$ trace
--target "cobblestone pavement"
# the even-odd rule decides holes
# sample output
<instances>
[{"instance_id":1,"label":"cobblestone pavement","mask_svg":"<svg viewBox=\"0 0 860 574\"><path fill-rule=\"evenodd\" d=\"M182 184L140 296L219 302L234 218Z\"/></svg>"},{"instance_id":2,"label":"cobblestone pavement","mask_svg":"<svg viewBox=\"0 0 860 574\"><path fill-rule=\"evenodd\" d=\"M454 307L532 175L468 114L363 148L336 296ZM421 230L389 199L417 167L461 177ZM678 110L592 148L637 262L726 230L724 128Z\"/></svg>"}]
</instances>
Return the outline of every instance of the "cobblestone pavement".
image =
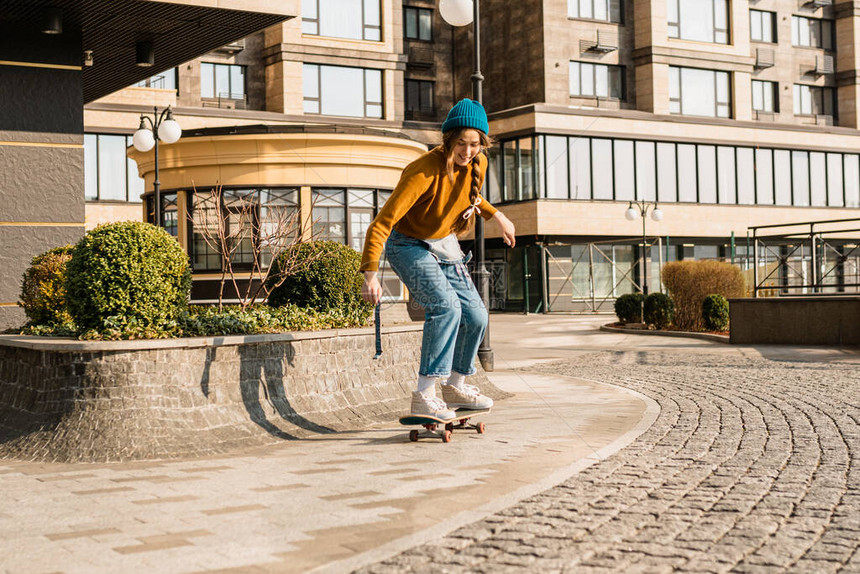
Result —
<instances>
[{"instance_id":1,"label":"cobblestone pavement","mask_svg":"<svg viewBox=\"0 0 860 574\"><path fill-rule=\"evenodd\" d=\"M655 424L628 447L553 488L437 540L368 567L361 572L502 572L507 571L558 572L860 572L860 370L856 363L772 360L736 352L710 353L655 350L606 352L530 366L528 370L609 382L641 392L657 401L662 410Z\"/></svg>"}]
</instances>

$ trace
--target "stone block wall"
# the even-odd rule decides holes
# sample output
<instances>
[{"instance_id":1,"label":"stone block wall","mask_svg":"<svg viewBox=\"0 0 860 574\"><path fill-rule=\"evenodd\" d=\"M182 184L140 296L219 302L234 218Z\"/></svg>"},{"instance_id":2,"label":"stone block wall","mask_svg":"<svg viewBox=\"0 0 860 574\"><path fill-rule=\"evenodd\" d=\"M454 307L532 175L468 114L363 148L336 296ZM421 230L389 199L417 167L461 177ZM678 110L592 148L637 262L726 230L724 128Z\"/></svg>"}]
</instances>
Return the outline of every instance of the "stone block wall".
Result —
<instances>
[{"instance_id":1,"label":"stone block wall","mask_svg":"<svg viewBox=\"0 0 860 574\"><path fill-rule=\"evenodd\" d=\"M383 354L376 360L373 329L360 329L258 336L236 336L163 341L88 342L12 336L0 337L0 457L60 462L133 460L201 456L331 432L357 429L401 416L408 408L420 356L421 325L383 328ZM505 396L491 385L482 370L473 381L496 399Z\"/></svg>"},{"instance_id":2,"label":"stone block wall","mask_svg":"<svg viewBox=\"0 0 860 574\"><path fill-rule=\"evenodd\" d=\"M730 300L730 342L734 344L784 344L807 345L860 345L860 296L808 296L801 297L744 298Z\"/></svg>"}]
</instances>

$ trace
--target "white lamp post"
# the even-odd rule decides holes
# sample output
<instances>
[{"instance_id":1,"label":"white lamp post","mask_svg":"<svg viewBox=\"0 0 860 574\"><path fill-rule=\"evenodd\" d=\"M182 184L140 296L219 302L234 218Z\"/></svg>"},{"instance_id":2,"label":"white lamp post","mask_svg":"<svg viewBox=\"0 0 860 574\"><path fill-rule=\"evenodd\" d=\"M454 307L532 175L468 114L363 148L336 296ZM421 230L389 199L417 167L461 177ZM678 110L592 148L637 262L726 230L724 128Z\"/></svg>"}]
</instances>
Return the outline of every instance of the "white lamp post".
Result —
<instances>
[{"instance_id":1,"label":"white lamp post","mask_svg":"<svg viewBox=\"0 0 860 574\"><path fill-rule=\"evenodd\" d=\"M182 130L179 124L172 118L172 111L169 107L161 112L155 107L152 117L141 113L139 129L133 134L133 146L139 151L145 153L154 147L154 159L155 165L153 189L155 207L154 211L155 225L162 226L161 211L159 169L159 158L158 153L159 141L163 141L168 144L177 142L181 137Z\"/></svg>"},{"instance_id":2,"label":"white lamp post","mask_svg":"<svg viewBox=\"0 0 860 574\"><path fill-rule=\"evenodd\" d=\"M649 210L651 211L651 218L656 222L662 221L663 217L663 212L659 208L657 203L649 203L643 200L638 201L630 201L625 212L625 218L630 221L634 221L637 217L641 217L642 221L642 262L642 286L643 295L648 295L647 274L647 260L646 220Z\"/></svg>"}]
</instances>

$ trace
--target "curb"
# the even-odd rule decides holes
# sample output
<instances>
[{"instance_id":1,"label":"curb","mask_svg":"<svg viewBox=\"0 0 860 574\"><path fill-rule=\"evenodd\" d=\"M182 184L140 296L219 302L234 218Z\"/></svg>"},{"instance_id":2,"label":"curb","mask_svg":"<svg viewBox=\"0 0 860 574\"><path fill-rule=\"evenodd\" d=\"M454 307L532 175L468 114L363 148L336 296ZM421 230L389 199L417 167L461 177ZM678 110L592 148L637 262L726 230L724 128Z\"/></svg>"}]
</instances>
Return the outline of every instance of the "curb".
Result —
<instances>
[{"instance_id":1,"label":"curb","mask_svg":"<svg viewBox=\"0 0 860 574\"><path fill-rule=\"evenodd\" d=\"M638 335L646 335L672 337L693 338L726 344L731 344L729 336L706 333L701 333L677 331L665 331L634 329L627 329L605 325L600 325L600 331Z\"/></svg>"}]
</instances>

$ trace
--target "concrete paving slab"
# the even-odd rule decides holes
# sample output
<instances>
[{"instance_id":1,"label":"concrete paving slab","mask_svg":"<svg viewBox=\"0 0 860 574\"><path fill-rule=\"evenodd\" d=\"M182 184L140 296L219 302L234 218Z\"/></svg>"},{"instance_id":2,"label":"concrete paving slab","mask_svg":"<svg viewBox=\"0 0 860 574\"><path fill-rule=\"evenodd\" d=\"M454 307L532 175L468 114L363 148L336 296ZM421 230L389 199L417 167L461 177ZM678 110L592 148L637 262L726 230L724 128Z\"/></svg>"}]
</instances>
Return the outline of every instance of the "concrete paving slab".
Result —
<instances>
[{"instance_id":1,"label":"concrete paving slab","mask_svg":"<svg viewBox=\"0 0 860 574\"><path fill-rule=\"evenodd\" d=\"M568 350L570 336L560 333L547 345L539 339L554 335L517 329L527 343L500 338L492 382L515 397L501 402L485 418L487 433L459 429L450 444L428 440L408 442L408 428L392 423L357 432L328 435L204 459L116 464L39 464L0 460L0 573L61 572L69 573L128 572L190 573L195 572L346 572L438 537L565 480L578 471L609 456L644 432L657 417L657 404L636 392L574 376L538 375L509 371L504 367L549 359L546 347Z\"/></svg>"}]
</instances>

